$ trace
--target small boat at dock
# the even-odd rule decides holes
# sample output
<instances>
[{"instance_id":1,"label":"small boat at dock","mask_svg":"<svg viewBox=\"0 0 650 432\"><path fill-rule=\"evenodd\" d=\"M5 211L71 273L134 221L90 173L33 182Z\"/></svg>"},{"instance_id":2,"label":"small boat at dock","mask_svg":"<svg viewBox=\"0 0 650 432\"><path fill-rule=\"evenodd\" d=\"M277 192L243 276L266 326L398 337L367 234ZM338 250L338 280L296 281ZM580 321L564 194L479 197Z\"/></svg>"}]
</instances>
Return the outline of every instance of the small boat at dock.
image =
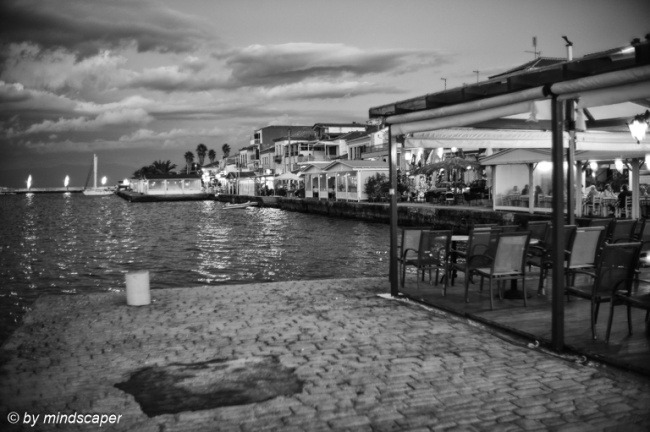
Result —
<instances>
[{"instance_id":1,"label":"small boat at dock","mask_svg":"<svg viewBox=\"0 0 650 432\"><path fill-rule=\"evenodd\" d=\"M93 156L93 165L91 168L92 172L94 175L94 181L93 188L91 189L87 187L89 176L82 192L84 195L91 196L102 196L111 195L115 192L109 188L104 186L104 183L106 179L105 176L102 180L102 188L97 188L97 178L98 174L97 163L97 157L95 153Z\"/></svg>"},{"instance_id":2,"label":"small boat at dock","mask_svg":"<svg viewBox=\"0 0 650 432\"><path fill-rule=\"evenodd\" d=\"M224 207L224 209L236 209L245 208L258 205L258 203L256 202L246 201L248 202L235 204L227 203Z\"/></svg>"}]
</instances>

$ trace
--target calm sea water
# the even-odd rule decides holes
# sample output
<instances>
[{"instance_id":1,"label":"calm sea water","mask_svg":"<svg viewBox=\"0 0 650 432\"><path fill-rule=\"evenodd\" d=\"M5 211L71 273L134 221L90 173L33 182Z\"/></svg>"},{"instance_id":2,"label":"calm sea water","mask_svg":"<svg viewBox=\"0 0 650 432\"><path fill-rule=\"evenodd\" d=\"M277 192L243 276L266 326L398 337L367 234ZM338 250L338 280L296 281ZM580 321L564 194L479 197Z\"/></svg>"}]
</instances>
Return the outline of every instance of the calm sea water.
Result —
<instances>
[{"instance_id":1,"label":"calm sea water","mask_svg":"<svg viewBox=\"0 0 650 432\"><path fill-rule=\"evenodd\" d=\"M149 270L151 289L341 277L388 276L389 225L319 216L267 208L252 208L241 210L223 210L223 204L215 201L151 203L129 203L116 196L88 197L81 194L30 194L24 195L0 196L0 343L17 327L35 299L44 294L69 295L125 289L125 272L136 270Z\"/></svg>"}]
</instances>

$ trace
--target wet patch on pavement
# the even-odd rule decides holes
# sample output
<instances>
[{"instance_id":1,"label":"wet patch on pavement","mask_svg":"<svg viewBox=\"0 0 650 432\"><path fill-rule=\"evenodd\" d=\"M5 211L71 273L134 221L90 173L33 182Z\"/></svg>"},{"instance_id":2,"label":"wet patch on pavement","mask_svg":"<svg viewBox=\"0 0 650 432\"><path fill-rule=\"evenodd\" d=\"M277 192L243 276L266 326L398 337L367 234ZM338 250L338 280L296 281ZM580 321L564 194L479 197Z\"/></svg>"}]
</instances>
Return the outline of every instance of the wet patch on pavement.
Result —
<instances>
[{"instance_id":1,"label":"wet patch on pavement","mask_svg":"<svg viewBox=\"0 0 650 432\"><path fill-rule=\"evenodd\" d=\"M302 392L303 384L295 375L293 369L282 366L277 358L272 356L265 356L231 360L217 359L196 363L175 363L163 366L146 367L133 373L127 381L116 384L115 387L134 396L144 413L150 417L187 411L205 410L221 407L257 403L280 396L288 396Z\"/></svg>"}]
</instances>

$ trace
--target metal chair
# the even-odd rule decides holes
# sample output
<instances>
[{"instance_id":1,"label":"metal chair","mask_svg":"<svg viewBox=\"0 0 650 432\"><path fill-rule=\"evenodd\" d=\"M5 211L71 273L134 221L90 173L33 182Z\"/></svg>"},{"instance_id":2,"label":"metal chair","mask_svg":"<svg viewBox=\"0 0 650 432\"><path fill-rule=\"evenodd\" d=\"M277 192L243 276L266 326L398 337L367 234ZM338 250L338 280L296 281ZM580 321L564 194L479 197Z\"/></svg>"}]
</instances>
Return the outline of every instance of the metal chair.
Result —
<instances>
[{"instance_id":1,"label":"metal chair","mask_svg":"<svg viewBox=\"0 0 650 432\"><path fill-rule=\"evenodd\" d=\"M468 292L472 274L476 268L483 267L490 263L484 257L491 255L490 248L495 235L498 235L499 231L495 230L494 231L489 228L475 227L469 232L466 251L456 250L451 250L451 285L454 286L455 273L458 271L465 273L464 285L465 289L465 301L469 302ZM446 285L443 291L443 295L446 295ZM459 256L463 261L458 262Z\"/></svg>"},{"instance_id":2,"label":"metal chair","mask_svg":"<svg viewBox=\"0 0 650 432\"><path fill-rule=\"evenodd\" d=\"M605 244L595 269L591 271L583 270L576 270L575 273L587 275L591 278L591 282L578 285L573 284L565 286L564 292L567 297L574 296L590 300L591 304L591 326L592 338L596 340L596 326L600 303L611 301L613 292L617 290L629 291L634 281L634 277L637 267L641 246L640 242L628 243Z\"/></svg>"},{"instance_id":3,"label":"metal chair","mask_svg":"<svg viewBox=\"0 0 650 432\"><path fill-rule=\"evenodd\" d=\"M435 231L422 231L416 257L404 260L403 269L403 282L404 284L406 266L412 266L416 267L416 271L417 285L419 290L419 272L422 271L422 278L424 281L424 273L427 269L431 280L431 270L436 270L436 276L435 283L437 286L440 270L443 270L447 276L449 272L449 256L452 234L451 230L439 230ZM445 290L449 278L445 276Z\"/></svg>"},{"instance_id":4,"label":"metal chair","mask_svg":"<svg viewBox=\"0 0 650 432\"><path fill-rule=\"evenodd\" d=\"M585 206L585 213L587 213L591 216L597 215L600 216L602 215L602 198L599 196L592 196L587 199Z\"/></svg>"},{"instance_id":5,"label":"metal chair","mask_svg":"<svg viewBox=\"0 0 650 432\"><path fill-rule=\"evenodd\" d=\"M605 238L607 239L611 238L612 229L613 229L614 218L591 218L588 226L592 227L599 226L604 226L606 230L605 234Z\"/></svg>"},{"instance_id":6,"label":"metal chair","mask_svg":"<svg viewBox=\"0 0 650 432\"><path fill-rule=\"evenodd\" d=\"M529 221L527 225L527 229L531 234L531 240L537 240L539 245L543 247L547 240L547 236L550 230L550 221Z\"/></svg>"},{"instance_id":7,"label":"metal chair","mask_svg":"<svg viewBox=\"0 0 650 432\"><path fill-rule=\"evenodd\" d=\"M623 217L622 216L623 212L624 213L626 218L631 218L632 198L631 196L626 196L625 199L624 205L623 207L619 206L616 207L615 214L617 218Z\"/></svg>"},{"instance_id":8,"label":"metal chair","mask_svg":"<svg viewBox=\"0 0 650 432\"><path fill-rule=\"evenodd\" d=\"M637 220L635 219L614 219L612 222L611 234L608 240L609 243L624 242L630 242L634 240L636 230Z\"/></svg>"},{"instance_id":9,"label":"metal chair","mask_svg":"<svg viewBox=\"0 0 650 432\"><path fill-rule=\"evenodd\" d=\"M564 266L564 270L567 278L567 284L570 283L569 277L575 277L576 270L582 270L595 268L605 240L605 227L600 226L596 227L579 227L573 232L566 255Z\"/></svg>"},{"instance_id":10,"label":"metal chair","mask_svg":"<svg viewBox=\"0 0 650 432\"><path fill-rule=\"evenodd\" d=\"M405 276L405 262L410 259L417 257L418 250L420 242L420 238L422 231L427 230L422 228L415 228L410 227L406 228L402 228L400 245L398 247L398 256L397 261L402 270L402 287L404 286Z\"/></svg>"},{"instance_id":11,"label":"metal chair","mask_svg":"<svg viewBox=\"0 0 650 432\"><path fill-rule=\"evenodd\" d=\"M516 232L500 233L496 238L496 244L493 256L484 255L489 265L479 267L473 270L475 274L481 277L481 288L486 277L489 281L490 308L493 310L493 295L492 286L493 280L497 281L500 300L504 297L501 287L501 282L508 280L521 280L523 293L524 305L527 306L525 286L526 262L526 254L530 239L530 234L527 230L523 232Z\"/></svg>"},{"instance_id":12,"label":"metal chair","mask_svg":"<svg viewBox=\"0 0 650 432\"><path fill-rule=\"evenodd\" d=\"M612 298L610 305L610 313L608 321L606 336L606 342L609 342L614 313L615 306L623 305L627 306L628 335L632 335L631 308L638 308L646 311L645 321L647 327L650 320L650 292L649 281L637 279L633 284L629 284L625 287L620 289L615 289ZM645 285L639 286L640 281Z\"/></svg>"},{"instance_id":13,"label":"metal chair","mask_svg":"<svg viewBox=\"0 0 650 432\"><path fill-rule=\"evenodd\" d=\"M540 271L538 289L538 294L541 295L545 293L544 288L544 283L548 274L548 271L552 268L553 262L552 257L553 239L551 226L545 244L533 245L529 246L528 252L527 263L528 267L538 267ZM566 259L566 253L570 248L571 241L573 240L573 233L578 227L574 225L564 225L564 255L563 259Z\"/></svg>"}]
</instances>

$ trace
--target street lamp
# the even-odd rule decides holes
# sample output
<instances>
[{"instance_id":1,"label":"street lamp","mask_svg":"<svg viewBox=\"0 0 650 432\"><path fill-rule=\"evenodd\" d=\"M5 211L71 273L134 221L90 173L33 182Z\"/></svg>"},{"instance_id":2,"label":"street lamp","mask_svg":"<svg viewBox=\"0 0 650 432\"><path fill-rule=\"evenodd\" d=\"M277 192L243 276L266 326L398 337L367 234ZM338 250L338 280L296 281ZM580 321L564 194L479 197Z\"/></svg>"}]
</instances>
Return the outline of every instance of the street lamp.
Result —
<instances>
[{"instance_id":1,"label":"street lamp","mask_svg":"<svg viewBox=\"0 0 650 432\"><path fill-rule=\"evenodd\" d=\"M648 128L648 124L650 119L650 110L645 110L647 111L643 114L636 115L632 121L627 124L631 134L634 139L636 139L638 144L645 138L646 132Z\"/></svg>"}]
</instances>

